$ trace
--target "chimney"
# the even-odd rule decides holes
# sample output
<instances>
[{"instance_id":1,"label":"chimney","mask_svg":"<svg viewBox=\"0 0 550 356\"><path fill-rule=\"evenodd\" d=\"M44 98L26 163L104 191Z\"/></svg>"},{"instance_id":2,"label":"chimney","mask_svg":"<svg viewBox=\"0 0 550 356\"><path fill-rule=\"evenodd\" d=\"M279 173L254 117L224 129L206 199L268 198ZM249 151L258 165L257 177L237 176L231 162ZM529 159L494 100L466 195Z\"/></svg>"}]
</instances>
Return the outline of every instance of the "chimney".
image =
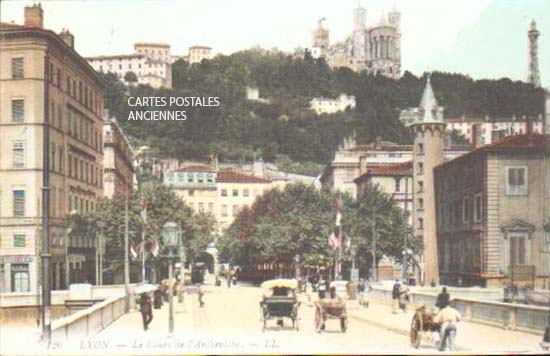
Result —
<instances>
[{"instance_id":1,"label":"chimney","mask_svg":"<svg viewBox=\"0 0 550 356\"><path fill-rule=\"evenodd\" d=\"M59 35L60 37L70 48L74 49L74 35L67 29L63 29Z\"/></svg>"},{"instance_id":2,"label":"chimney","mask_svg":"<svg viewBox=\"0 0 550 356\"><path fill-rule=\"evenodd\" d=\"M43 29L43 11L40 2L39 4L35 4L31 6L26 6L24 9L24 25L28 27L38 28Z\"/></svg>"},{"instance_id":3,"label":"chimney","mask_svg":"<svg viewBox=\"0 0 550 356\"><path fill-rule=\"evenodd\" d=\"M367 156L360 156L359 161L359 176L361 176L367 172Z\"/></svg>"}]
</instances>

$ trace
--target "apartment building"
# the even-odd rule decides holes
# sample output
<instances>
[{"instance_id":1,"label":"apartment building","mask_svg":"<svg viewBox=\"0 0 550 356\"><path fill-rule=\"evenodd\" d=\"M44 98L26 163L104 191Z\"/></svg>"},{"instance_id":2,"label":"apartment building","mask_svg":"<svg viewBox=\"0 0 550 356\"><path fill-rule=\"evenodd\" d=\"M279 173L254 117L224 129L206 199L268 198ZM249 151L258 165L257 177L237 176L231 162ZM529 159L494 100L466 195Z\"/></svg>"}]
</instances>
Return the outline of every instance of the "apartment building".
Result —
<instances>
[{"instance_id":1,"label":"apartment building","mask_svg":"<svg viewBox=\"0 0 550 356\"><path fill-rule=\"evenodd\" d=\"M130 194L133 189L134 179L133 153L129 142L117 122L115 118L109 118L107 109L105 112L105 119L103 127L104 145L104 172L103 177L104 195L109 198L116 196L125 196Z\"/></svg>"},{"instance_id":2,"label":"apartment building","mask_svg":"<svg viewBox=\"0 0 550 356\"><path fill-rule=\"evenodd\" d=\"M52 285L54 289L66 287L68 281L92 281L93 276L86 274L94 252L95 241L73 237L71 241L67 238L68 216L71 211L87 212L95 208L96 200L102 196L103 153L102 130L103 95L104 85L92 67L74 50L74 37L66 30L59 34L43 28L43 11L40 5L26 6L24 25L0 23L0 150L0 291L7 292L37 292L41 245L42 195L44 169L49 173L49 224L52 260Z\"/></svg>"}]
</instances>

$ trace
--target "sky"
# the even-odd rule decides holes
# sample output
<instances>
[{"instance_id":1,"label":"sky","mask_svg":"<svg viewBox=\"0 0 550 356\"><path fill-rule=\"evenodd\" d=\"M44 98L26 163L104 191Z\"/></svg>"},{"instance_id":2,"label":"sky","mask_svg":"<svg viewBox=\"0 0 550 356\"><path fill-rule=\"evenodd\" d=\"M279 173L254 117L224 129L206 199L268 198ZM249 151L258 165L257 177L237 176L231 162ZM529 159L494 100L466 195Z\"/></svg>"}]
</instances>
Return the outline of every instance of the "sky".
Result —
<instances>
[{"instance_id":1,"label":"sky","mask_svg":"<svg viewBox=\"0 0 550 356\"><path fill-rule=\"evenodd\" d=\"M527 76L528 50L527 32L531 19L536 19L541 34L539 41L539 64L543 86L550 87L550 0L284 0L46 0L42 0L45 27L58 32L67 27L75 36L75 45L78 52L84 56L131 53L134 42L155 41L170 44L174 55L185 55L188 47L197 44L211 46L216 53L227 54L258 45L264 48L277 48L287 51L310 45L311 35L320 17L325 17L332 43L340 41L351 33L353 25L352 12L359 2L367 9L367 23L371 25L378 22L383 14L395 8L402 13L402 67L418 75L425 71L438 70L463 73L475 78L495 78L508 77L514 80L525 80ZM0 4L0 19L5 22L23 23L23 7L34 2L29 0L2 0Z\"/></svg>"}]
</instances>

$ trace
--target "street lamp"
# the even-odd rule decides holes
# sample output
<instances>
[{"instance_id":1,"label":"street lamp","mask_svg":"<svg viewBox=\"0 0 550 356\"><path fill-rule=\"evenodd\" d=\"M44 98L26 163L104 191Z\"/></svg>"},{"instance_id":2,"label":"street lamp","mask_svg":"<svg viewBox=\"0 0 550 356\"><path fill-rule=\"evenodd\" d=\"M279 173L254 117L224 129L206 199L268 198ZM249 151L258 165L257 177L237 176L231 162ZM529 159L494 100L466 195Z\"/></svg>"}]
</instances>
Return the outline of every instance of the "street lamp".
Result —
<instances>
[{"instance_id":1,"label":"street lamp","mask_svg":"<svg viewBox=\"0 0 550 356\"><path fill-rule=\"evenodd\" d=\"M178 291L178 303L183 303L184 301L184 296L185 276L184 272L185 256L185 252L183 244L183 240L182 243L179 248L180 262L180 276L181 280L180 283L180 287ZM179 238L182 238L181 234Z\"/></svg>"},{"instance_id":2,"label":"street lamp","mask_svg":"<svg viewBox=\"0 0 550 356\"><path fill-rule=\"evenodd\" d=\"M169 256L168 254L169 272L169 332L173 334L174 326L174 320L173 313L174 315L173 304L173 264L174 252L177 248L179 244L180 237L181 231L178 225L174 222L168 222L163 226L163 230L162 232L164 245L168 248Z\"/></svg>"}]
</instances>

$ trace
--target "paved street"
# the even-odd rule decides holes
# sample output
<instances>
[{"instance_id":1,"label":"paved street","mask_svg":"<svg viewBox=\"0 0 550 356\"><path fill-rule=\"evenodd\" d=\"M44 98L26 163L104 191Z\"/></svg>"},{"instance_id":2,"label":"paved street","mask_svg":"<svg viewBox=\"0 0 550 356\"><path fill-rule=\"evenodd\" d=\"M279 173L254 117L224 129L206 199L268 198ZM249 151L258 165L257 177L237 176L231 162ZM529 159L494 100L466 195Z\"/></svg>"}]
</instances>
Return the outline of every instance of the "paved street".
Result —
<instances>
[{"instance_id":1,"label":"paved street","mask_svg":"<svg viewBox=\"0 0 550 356\"><path fill-rule=\"evenodd\" d=\"M369 308L363 308L354 301L348 301L349 327L345 334L341 333L338 320L328 320L326 333L318 334L314 329L314 305L301 295L302 304L300 308L300 331L293 330L289 321L283 327L277 326L275 320L271 321L267 330L262 332L259 305L264 289L242 284L230 288L226 286L215 287L210 284L203 286L205 306L200 308L195 287L189 287L184 304L175 303L175 333L170 337L168 331L168 303L160 310L154 310L154 318L148 331L142 329L141 313L134 311L120 318L90 340L72 339L50 347L50 354L73 354L98 355L115 353L121 355L156 355L190 353L194 354L261 353L315 353L319 354L338 353L386 353L399 354L438 353L431 341L424 341L418 350L410 346L408 334L412 311L406 314L392 314L388 305L371 302ZM461 353L530 353L540 352L539 344L542 336L510 331L474 323L462 322L459 326L456 352ZM2 330L3 342L11 343L10 351L22 352L30 344L25 342L25 335L14 330ZM38 348L28 349L24 354L43 354ZM27 341L32 333L26 334Z\"/></svg>"}]
</instances>

